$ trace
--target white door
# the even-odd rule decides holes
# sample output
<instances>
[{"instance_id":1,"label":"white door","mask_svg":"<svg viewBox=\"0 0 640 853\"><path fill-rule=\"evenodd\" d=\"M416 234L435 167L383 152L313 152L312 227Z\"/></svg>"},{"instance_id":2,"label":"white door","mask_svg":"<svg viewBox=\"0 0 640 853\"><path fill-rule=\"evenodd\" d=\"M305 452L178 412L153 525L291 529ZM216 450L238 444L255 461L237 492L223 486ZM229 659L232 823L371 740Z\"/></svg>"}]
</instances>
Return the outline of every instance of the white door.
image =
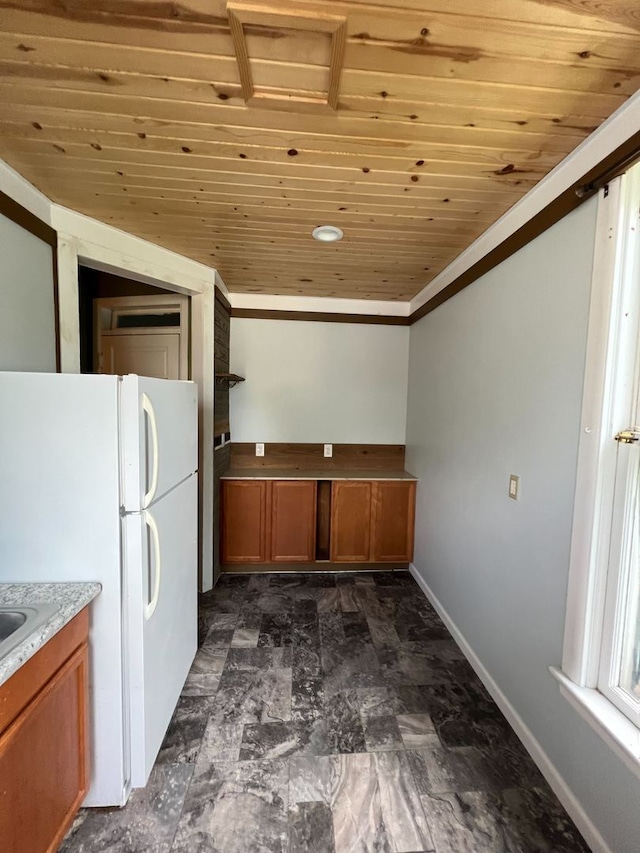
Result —
<instances>
[{"instance_id":1,"label":"white door","mask_svg":"<svg viewBox=\"0 0 640 853\"><path fill-rule=\"evenodd\" d=\"M124 517L125 571L129 593L129 648L128 659L131 706L132 787L140 787L146 784L197 649L197 477L193 475L147 510Z\"/></svg>"},{"instance_id":2,"label":"white door","mask_svg":"<svg viewBox=\"0 0 640 853\"><path fill-rule=\"evenodd\" d=\"M180 333L168 333L163 330L124 330L101 332L101 350L99 354L99 373L122 375L130 373L163 379L179 379L181 374L180 351Z\"/></svg>"},{"instance_id":3,"label":"white door","mask_svg":"<svg viewBox=\"0 0 640 853\"><path fill-rule=\"evenodd\" d=\"M134 512L149 506L196 470L198 462L197 386L193 382L181 381L170 382L145 377L125 376L122 383L121 398L121 432L123 444L123 504L126 512Z\"/></svg>"}]
</instances>

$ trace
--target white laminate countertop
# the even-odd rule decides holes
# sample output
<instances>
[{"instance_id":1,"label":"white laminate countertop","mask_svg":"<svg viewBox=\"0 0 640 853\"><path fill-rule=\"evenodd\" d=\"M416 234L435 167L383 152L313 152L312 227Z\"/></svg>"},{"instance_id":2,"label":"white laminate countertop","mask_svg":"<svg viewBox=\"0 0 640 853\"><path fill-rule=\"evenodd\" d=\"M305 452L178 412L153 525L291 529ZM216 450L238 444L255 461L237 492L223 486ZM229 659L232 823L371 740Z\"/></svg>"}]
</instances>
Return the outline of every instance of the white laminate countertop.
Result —
<instances>
[{"instance_id":1,"label":"white laminate countertop","mask_svg":"<svg viewBox=\"0 0 640 853\"><path fill-rule=\"evenodd\" d=\"M265 468L230 468L222 475L220 479L271 480L325 480L329 481L340 480L367 481L414 481L418 478L403 470L394 471L376 470L359 470L334 468L314 469Z\"/></svg>"},{"instance_id":2,"label":"white laminate countertop","mask_svg":"<svg viewBox=\"0 0 640 853\"><path fill-rule=\"evenodd\" d=\"M60 583L0 583L0 607L18 607L47 603L60 605L49 617L4 656L0 658L0 686L6 681L50 639L70 621L101 592L101 584L96 582L64 582Z\"/></svg>"}]
</instances>

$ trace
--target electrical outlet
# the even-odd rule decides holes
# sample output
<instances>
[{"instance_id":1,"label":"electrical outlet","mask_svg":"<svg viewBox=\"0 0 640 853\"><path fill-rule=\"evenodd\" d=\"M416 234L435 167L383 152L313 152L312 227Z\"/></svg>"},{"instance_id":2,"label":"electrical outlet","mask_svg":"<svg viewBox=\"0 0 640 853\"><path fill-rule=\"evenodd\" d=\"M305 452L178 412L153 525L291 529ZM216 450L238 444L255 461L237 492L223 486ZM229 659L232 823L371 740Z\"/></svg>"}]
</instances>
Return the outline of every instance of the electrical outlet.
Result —
<instances>
[{"instance_id":1,"label":"electrical outlet","mask_svg":"<svg viewBox=\"0 0 640 853\"><path fill-rule=\"evenodd\" d=\"M509 480L509 487L508 494L509 498L515 500L519 500L519 476L511 474Z\"/></svg>"},{"instance_id":2,"label":"electrical outlet","mask_svg":"<svg viewBox=\"0 0 640 853\"><path fill-rule=\"evenodd\" d=\"M327 458L331 458L333 454L332 448L332 444L324 444L324 457Z\"/></svg>"},{"instance_id":3,"label":"electrical outlet","mask_svg":"<svg viewBox=\"0 0 640 853\"><path fill-rule=\"evenodd\" d=\"M264 443L256 443L255 446L255 453L256 457L264 457L265 454Z\"/></svg>"}]
</instances>

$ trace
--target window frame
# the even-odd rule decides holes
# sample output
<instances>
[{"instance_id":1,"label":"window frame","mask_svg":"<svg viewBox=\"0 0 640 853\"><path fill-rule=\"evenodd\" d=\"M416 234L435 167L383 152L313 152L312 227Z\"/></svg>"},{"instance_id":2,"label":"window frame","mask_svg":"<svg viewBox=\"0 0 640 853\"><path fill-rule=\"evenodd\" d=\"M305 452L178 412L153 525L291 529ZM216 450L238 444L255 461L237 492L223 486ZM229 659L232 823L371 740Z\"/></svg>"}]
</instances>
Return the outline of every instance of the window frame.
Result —
<instances>
[{"instance_id":1,"label":"window frame","mask_svg":"<svg viewBox=\"0 0 640 853\"><path fill-rule=\"evenodd\" d=\"M603 612L603 625L597 689L636 725L640 727L640 699L633 699L620 684L630 582L629 573L638 567L638 547L639 543L638 514L640 467L640 448L634 444L619 446L612 524L613 531Z\"/></svg>"},{"instance_id":2,"label":"window frame","mask_svg":"<svg viewBox=\"0 0 640 853\"><path fill-rule=\"evenodd\" d=\"M628 273L635 253L639 251L638 227L640 216L640 166L636 166L599 191L582 410L570 559L562 666L549 668L560 683L561 692L625 761L636 774L640 776L640 728L612 700L612 692L600 690L603 654L613 647L611 640L616 621L605 615L608 585L612 584L609 566L612 544L612 515L615 490L618 443L614 439L615 435L632 424L636 397L634 390L640 326L640 289Z\"/></svg>"}]
</instances>

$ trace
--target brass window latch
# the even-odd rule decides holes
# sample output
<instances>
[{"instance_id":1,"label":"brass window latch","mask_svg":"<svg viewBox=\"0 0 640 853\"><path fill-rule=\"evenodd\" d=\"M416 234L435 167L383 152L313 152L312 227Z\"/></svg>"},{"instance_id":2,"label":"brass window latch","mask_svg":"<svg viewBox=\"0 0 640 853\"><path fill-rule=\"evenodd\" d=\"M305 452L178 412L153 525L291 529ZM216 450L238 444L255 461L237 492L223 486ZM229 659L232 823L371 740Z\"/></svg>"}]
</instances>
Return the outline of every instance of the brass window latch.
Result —
<instances>
[{"instance_id":1,"label":"brass window latch","mask_svg":"<svg viewBox=\"0 0 640 853\"><path fill-rule=\"evenodd\" d=\"M618 443L631 444L640 441L640 427L631 427L616 434L614 438Z\"/></svg>"}]
</instances>

